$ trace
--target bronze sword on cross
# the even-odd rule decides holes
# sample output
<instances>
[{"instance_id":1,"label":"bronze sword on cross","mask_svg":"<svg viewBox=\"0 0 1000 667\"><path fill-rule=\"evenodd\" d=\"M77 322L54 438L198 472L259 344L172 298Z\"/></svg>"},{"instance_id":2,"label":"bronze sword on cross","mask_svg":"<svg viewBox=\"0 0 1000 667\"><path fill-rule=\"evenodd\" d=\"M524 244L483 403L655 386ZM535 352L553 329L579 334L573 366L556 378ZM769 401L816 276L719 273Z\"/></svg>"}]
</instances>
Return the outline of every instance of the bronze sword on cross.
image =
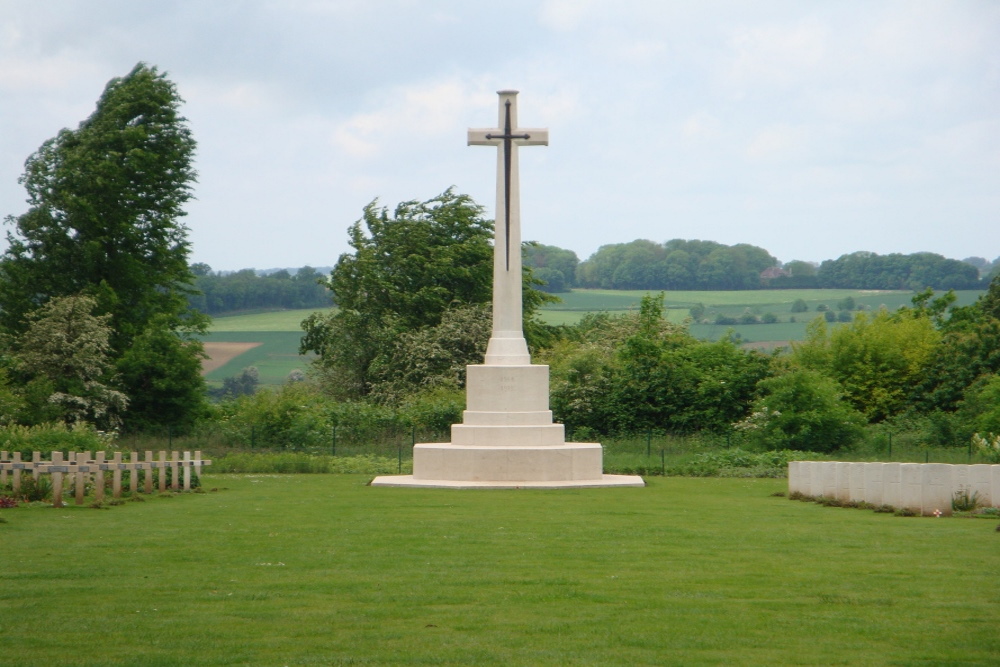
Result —
<instances>
[{"instance_id":1,"label":"bronze sword on cross","mask_svg":"<svg viewBox=\"0 0 1000 667\"><path fill-rule=\"evenodd\" d=\"M498 205L501 204L501 186L503 191L502 204L504 221L505 270L510 271L511 234L512 220L514 225L519 225L519 190L517 164L517 147L523 145L548 145L548 129L515 129L516 121L516 91L500 91L501 98L500 121L502 128L483 130L468 130L468 145L494 145L501 149L502 169L498 167Z\"/></svg>"}]
</instances>

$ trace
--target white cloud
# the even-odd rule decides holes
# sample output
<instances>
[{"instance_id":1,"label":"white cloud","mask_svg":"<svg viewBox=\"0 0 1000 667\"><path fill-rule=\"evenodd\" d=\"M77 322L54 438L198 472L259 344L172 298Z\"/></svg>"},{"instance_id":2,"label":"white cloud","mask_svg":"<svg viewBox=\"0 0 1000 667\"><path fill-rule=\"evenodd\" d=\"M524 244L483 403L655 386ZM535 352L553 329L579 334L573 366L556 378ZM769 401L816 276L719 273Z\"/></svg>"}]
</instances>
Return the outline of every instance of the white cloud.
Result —
<instances>
[{"instance_id":1,"label":"white cloud","mask_svg":"<svg viewBox=\"0 0 1000 667\"><path fill-rule=\"evenodd\" d=\"M700 143L716 139L721 136L722 130L722 125L719 119L711 113L705 111L701 111L688 117L683 123L681 129L682 136L687 140L694 143Z\"/></svg>"},{"instance_id":2,"label":"white cloud","mask_svg":"<svg viewBox=\"0 0 1000 667\"><path fill-rule=\"evenodd\" d=\"M787 160L803 155L806 150L807 132L805 128L780 124L776 124L765 128L759 131L751 138L746 147L746 156L752 160L759 161Z\"/></svg>"},{"instance_id":3,"label":"white cloud","mask_svg":"<svg viewBox=\"0 0 1000 667\"><path fill-rule=\"evenodd\" d=\"M92 61L75 57L69 54L61 54L53 56L28 58L16 53L9 53L0 57L0 89L8 95L42 95L79 89L82 82L102 76L97 66Z\"/></svg>"},{"instance_id":4,"label":"white cloud","mask_svg":"<svg viewBox=\"0 0 1000 667\"><path fill-rule=\"evenodd\" d=\"M394 87L380 94L374 108L354 114L335 125L330 139L334 146L354 157L368 159L383 155L393 146L422 142L454 132L462 123L467 107L484 98L484 91L458 79L448 79L430 83L420 83Z\"/></svg>"},{"instance_id":5,"label":"white cloud","mask_svg":"<svg viewBox=\"0 0 1000 667\"><path fill-rule=\"evenodd\" d=\"M730 84L740 89L762 86L786 87L803 83L804 79L815 75L828 53L828 28L816 20L806 19L788 23L745 26L735 30L728 43L732 56L726 74Z\"/></svg>"},{"instance_id":6,"label":"white cloud","mask_svg":"<svg viewBox=\"0 0 1000 667\"><path fill-rule=\"evenodd\" d=\"M579 27L584 20L599 4L593 0L545 0L539 10L539 20L544 25L558 31L571 31Z\"/></svg>"}]
</instances>

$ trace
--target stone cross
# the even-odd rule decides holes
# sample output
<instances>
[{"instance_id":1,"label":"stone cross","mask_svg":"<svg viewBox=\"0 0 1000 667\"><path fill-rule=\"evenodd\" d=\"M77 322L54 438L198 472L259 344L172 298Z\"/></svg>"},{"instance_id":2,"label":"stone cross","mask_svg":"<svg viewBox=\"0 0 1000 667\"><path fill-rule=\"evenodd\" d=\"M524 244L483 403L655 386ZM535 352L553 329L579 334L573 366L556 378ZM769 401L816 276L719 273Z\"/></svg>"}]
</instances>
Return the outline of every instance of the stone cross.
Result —
<instances>
[{"instance_id":1,"label":"stone cross","mask_svg":"<svg viewBox=\"0 0 1000 667\"><path fill-rule=\"evenodd\" d=\"M515 365L530 364L530 357L523 334L522 307L522 276L518 162L518 146L548 145L548 129L525 129L517 127L517 91L499 90L499 127L492 129L469 129L468 134L468 145L497 146L497 171L496 226L494 255L493 326L485 360L485 365Z\"/></svg>"}]
</instances>

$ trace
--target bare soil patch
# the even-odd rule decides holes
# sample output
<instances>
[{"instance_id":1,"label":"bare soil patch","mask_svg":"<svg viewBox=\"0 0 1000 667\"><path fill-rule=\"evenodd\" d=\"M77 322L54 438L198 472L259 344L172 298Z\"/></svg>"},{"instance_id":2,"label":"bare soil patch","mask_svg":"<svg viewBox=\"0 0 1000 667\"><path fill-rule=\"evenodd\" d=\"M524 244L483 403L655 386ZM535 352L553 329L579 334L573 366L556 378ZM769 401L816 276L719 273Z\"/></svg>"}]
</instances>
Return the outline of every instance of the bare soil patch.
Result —
<instances>
[{"instance_id":1,"label":"bare soil patch","mask_svg":"<svg viewBox=\"0 0 1000 667\"><path fill-rule=\"evenodd\" d=\"M206 342L204 345L204 350L208 357L202 361L202 375L205 375L219 368L241 354L246 352L251 349L261 345L261 342Z\"/></svg>"}]
</instances>

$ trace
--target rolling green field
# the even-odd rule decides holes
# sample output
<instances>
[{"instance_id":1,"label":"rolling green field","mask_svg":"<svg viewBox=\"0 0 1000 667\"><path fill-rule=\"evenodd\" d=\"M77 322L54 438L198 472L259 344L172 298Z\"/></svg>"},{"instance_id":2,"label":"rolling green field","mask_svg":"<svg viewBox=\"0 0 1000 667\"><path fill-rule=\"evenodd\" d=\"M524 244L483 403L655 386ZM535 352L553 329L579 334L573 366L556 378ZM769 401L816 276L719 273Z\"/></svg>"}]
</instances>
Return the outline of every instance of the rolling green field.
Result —
<instances>
[{"instance_id":1,"label":"rolling green field","mask_svg":"<svg viewBox=\"0 0 1000 667\"><path fill-rule=\"evenodd\" d=\"M315 665L378 664L467 665L832 664L994 664L1000 649L999 535L989 520L908 518L797 502L770 495L786 488L785 480L652 478L640 489L469 491L371 488L357 475L205 475L205 485L219 492L160 497L99 511L83 507L0 509L0 663L10 667L42 665Z\"/></svg>"},{"instance_id":2,"label":"rolling green field","mask_svg":"<svg viewBox=\"0 0 1000 667\"><path fill-rule=\"evenodd\" d=\"M220 317L215 317L209 330L213 334L219 334L233 332L293 332L302 333L301 322L313 312L330 312L335 309L321 310L306 309L302 310L292 310L276 311Z\"/></svg>"},{"instance_id":3,"label":"rolling green field","mask_svg":"<svg viewBox=\"0 0 1000 667\"><path fill-rule=\"evenodd\" d=\"M864 306L874 310L883 307L892 310L911 305L913 292L827 289L797 289L791 290L705 291L681 291L665 292L666 319L677 324L688 320L690 308L699 304L705 307L704 319L713 320L717 314L738 318L747 311L759 317L767 312L778 316L778 322L771 324L730 325L692 324L689 329L696 338L715 340L732 332L746 343L763 343L764 348L804 339L807 323L821 314L815 309L822 304L835 311L838 302L848 297L853 298L857 306ZM637 310L644 295L658 292L601 290L575 290L561 295L562 303L551 305L541 314L544 321L555 325L576 323L589 312L608 312L617 313ZM956 291L958 305L970 305L982 294L981 290ZM798 299L805 301L810 310L800 313L791 313L791 306Z\"/></svg>"},{"instance_id":4,"label":"rolling green field","mask_svg":"<svg viewBox=\"0 0 1000 667\"><path fill-rule=\"evenodd\" d=\"M226 331L211 333L203 339L207 342L252 342L260 344L205 375L206 380L210 383L221 383L224 378L238 375L245 367L254 366L259 370L261 384L282 384L291 372L296 369L305 371L312 357L297 354L303 332L283 331Z\"/></svg>"},{"instance_id":5,"label":"rolling green field","mask_svg":"<svg viewBox=\"0 0 1000 667\"><path fill-rule=\"evenodd\" d=\"M299 355L298 350L302 335L301 322L315 310L287 310L214 318L208 335L203 338L206 342L258 342L262 344L242 354L204 376L211 386L220 386L223 379L239 374L243 369L252 366L256 367L260 373L260 384L282 384L293 370L305 370L312 357Z\"/></svg>"},{"instance_id":6,"label":"rolling green field","mask_svg":"<svg viewBox=\"0 0 1000 667\"><path fill-rule=\"evenodd\" d=\"M772 324L731 325L692 324L689 331L698 338L714 340L731 332L739 336L742 341L768 348L804 339L807 323L819 315L815 308L822 304L833 310L841 299L852 297L857 305L877 309L883 306L891 310L910 304L913 295L911 291L811 290L690 291L665 292L666 317L672 322L681 323L688 319L691 306L702 304L706 309L704 317L712 321L717 313L736 318L748 311L758 316L771 312L780 320ZM260 346L247 351L205 376L211 384L218 385L224 378L236 375L249 366L256 366L260 372L262 384L281 384L292 370L306 368L310 359L297 355L301 334L300 322L314 310L291 310L214 318L207 341L234 342L262 342ZM585 314L592 312L622 313L637 309L646 291L575 290L559 296L563 302L550 305L540 313L543 320L554 325L577 323ZM983 291L956 291L958 305L967 305L975 301ZM790 313L791 304L801 298L809 305L809 312Z\"/></svg>"}]
</instances>

